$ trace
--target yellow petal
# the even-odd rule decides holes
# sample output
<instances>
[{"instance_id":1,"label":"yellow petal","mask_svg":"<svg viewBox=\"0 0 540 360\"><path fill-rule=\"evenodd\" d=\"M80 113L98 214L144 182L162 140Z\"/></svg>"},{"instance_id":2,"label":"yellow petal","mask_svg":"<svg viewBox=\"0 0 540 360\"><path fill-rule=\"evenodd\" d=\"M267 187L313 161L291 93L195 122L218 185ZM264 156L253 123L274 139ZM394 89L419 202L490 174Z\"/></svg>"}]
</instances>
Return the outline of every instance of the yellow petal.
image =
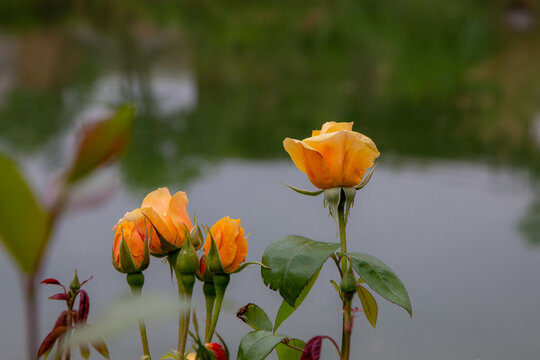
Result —
<instances>
[{"instance_id":1,"label":"yellow petal","mask_svg":"<svg viewBox=\"0 0 540 360\"><path fill-rule=\"evenodd\" d=\"M142 203L141 208L152 207L160 216L165 213L169 212L169 205L171 198L171 196L168 188L164 187L158 189L151 192L144 198Z\"/></svg>"},{"instance_id":2,"label":"yellow petal","mask_svg":"<svg viewBox=\"0 0 540 360\"><path fill-rule=\"evenodd\" d=\"M328 122L324 124L323 125L320 132L320 135L331 133L343 130L353 131L352 130L354 122L341 122L337 123L332 121L333 122Z\"/></svg>"},{"instance_id":3,"label":"yellow petal","mask_svg":"<svg viewBox=\"0 0 540 360\"><path fill-rule=\"evenodd\" d=\"M375 158L379 156L376 146L369 138L357 132L342 130L321 135L303 140L308 146L316 150L324 158L324 163L329 171L328 175L332 179L326 183L328 187L335 187L339 186L350 187L359 184L367 168L371 167Z\"/></svg>"},{"instance_id":4,"label":"yellow petal","mask_svg":"<svg viewBox=\"0 0 540 360\"><path fill-rule=\"evenodd\" d=\"M328 187L332 179L329 173L329 170L325 164L322 155L315 149L311 147L303 141L287 138L284 142L284 147L297 167L302 171L307 174L311 182L317 187L323 189Z\"/></svg>"},{"instance_id":5,"label":"yellow petal","mask_svg":"<svg viewBox=\"0 0 540 360\"><path fill-rule=\"evenodd\" d=\"M300 171L306 173L305 158L302 142L295 139L287 138L283 141L283 145L285 149L289 154L294 163Z\"/></svg>"}]
</instances>

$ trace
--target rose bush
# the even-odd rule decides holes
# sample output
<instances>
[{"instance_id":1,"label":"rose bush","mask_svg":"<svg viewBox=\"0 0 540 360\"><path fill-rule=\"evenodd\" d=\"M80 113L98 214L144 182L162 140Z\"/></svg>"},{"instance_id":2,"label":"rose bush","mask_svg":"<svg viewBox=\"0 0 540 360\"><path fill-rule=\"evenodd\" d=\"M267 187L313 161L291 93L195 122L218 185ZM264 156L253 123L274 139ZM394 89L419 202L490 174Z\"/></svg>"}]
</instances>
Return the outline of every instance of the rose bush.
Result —
<instances>
[{"instance_id":1,"label":"rose bush","mask_svg":"<svg viewBox=\"0 0 540 360\"><path fill-rule=\"evenodd\" d=\"M238 268L241 263L245 261L248 249L247 241L244 235L244 230L241 226L241 219L232 219L228 216L221 219L212 226L210 231L215 241L219 254L223 270L227 273L232 272ZM211 242L210 235L207 235L204 247L205 253L207 256L210 250Z\"/></svg>"},{"instance_id":2,"label":"rose bush","mask_svg":"<svg viewBox=\"0 0 540 360\"><path fill-rule=\"evenodd\" d=\"M297 167L306 174L313 185L320 189L326 189L336 187L353 187L360 183L367 169L373 166L375 159L380 155L374 142L368 137L352 130L353 122L346 123L326 122L320 130L314 130L311 137L301 140L286 138L283 143L284 147Z\"/></svg>"}]
</instances>

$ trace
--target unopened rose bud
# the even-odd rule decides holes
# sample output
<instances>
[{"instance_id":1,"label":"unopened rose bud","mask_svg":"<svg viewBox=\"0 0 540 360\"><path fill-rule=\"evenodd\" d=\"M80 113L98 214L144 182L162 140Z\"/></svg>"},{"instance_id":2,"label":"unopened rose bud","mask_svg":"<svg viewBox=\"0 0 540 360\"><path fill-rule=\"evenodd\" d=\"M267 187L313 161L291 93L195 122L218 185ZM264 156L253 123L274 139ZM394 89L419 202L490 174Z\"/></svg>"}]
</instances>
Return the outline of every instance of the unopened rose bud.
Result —
<instances>
[{"instance_id":1,"label":"unopened rose bud","mask_svg":"<svg viewBox=\"0 0 540 360\"><path fill-rule=\"evenodd\" d=\"M342 279L340 285L340 290L345 294L350 294L356 292L357 288L357 284L351 268L349 268L349 269L345 274Z\"/></svg>"}]
</instances>

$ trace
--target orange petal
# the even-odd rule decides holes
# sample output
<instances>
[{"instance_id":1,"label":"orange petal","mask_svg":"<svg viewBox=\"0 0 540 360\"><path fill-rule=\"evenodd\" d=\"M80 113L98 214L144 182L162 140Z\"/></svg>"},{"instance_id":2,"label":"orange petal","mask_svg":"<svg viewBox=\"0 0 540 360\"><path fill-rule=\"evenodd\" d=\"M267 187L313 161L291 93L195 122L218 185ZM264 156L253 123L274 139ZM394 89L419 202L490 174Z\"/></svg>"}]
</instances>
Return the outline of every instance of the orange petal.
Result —
<instances>
[{"instance_id":1,"label":"orange petal","mask_svg":"<svg viewBox=\"0 0 540 360\"><path fill-rule=\"evenodd\" d=\"M244 262L247 255L248 250L248 246L247 241L244 235L244 229L240 227L240 221L238 218L239 233L235 240L237 247L236 253L235 257L233 261L228 267L224 269L227 272L231 272L237 269L242 262Z\"/></svg>"},{"instance_id":2,"label":"orange petal","mask_svg":"<svg viewBox=\"0 0 540 360\"><path fill-rule=\"evenodd\" d=\"M179 191L171 198L169 206L169 211L171 220L175 227L178 233L179 243L175 246L180 246L184 243L186 227L189 232L193 227L186 208L187 208L188 200L186 193L181 191Z\"/></svg>"},{"instance_id":3,"label":"orange petal","mask_svg":"<svg viewBox=\"0 0 540 360\"><path fill-rule=\"evenodd\" d=\"M221 241L218 248L219 250L221 262L224 269L228 267L234 260L237 250L237 245L235 240L239 233L238 224L228 216L219 221L221 229Z\"/></svg>"},{"instance_id":4,"label":"orange petal","mask_svg":"<svg viewBox=\"0 0 540 360\"><path fill-rule=\"evenodd\" d=\"M161 243L157 234L156 230L161 234L164 239L172 245L176 244L176 231L172 232L159 215L151 207L141 208L141 212L144 214L155 229L149 230L151 233L150 248L151 252L158 254L163 253L163 251L161 247Z\"/></svg>"},{"instance_id":5,"label":"orange petal","mask_svg":"<svg viewBox=\"0 0 540 360\"><path fill-rule=\"evenodd\" d=\"M126 238L126 242L129 248L135 267L139 268L143 261L144 255L144 241L141 237L138 231L131 231L129 237ZM123 234L126 236L126 233Z\"/></svg>"},{"instance_id":6,"label":"orange petal","mask_svg":"<svg viewBox=\"0 0 540 360\"><path fill-rule=\"evenodd\" d=\"M158 189L151 192L144 198L142 203L141 208L148 207L152 207L160 216L165 213L169 212L169 205L171 198L171 196L168 188L164 187Z\"/></svg>"}]
</instances>

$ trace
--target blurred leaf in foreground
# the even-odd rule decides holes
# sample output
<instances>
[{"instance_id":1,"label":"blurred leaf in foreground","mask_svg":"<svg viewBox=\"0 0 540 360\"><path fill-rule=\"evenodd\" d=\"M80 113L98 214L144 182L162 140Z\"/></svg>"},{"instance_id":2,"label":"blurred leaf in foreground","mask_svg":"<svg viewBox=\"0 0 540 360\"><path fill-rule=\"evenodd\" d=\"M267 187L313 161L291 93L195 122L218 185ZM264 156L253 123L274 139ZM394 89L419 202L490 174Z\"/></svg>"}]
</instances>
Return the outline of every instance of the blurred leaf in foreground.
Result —
<instances>
[{"instance_id":1,"label":"blurred leaf in foreground","mask_svg":"<svg viewBox=\"0 0 540 360\"><path fill-rule=\"evenodd\" d=\"M31 190L13 162L0 153L0 239L14 258L22 271L26 273L32 273L37 267L42 249L46 239L45 235L47 219L47 214L37 202Z\"/></svg>"},{"instance_id":2,"label":"blurred leaf in foreground","mask_svg":"<svg viewBox=\"0 0 540 360\"><path fill-rule=\"evenodd\" d=\"M134 117L134 108L130 106L124 105L119 108L111 117L86 126L81 132L75 158L67 177L69 183L73 183L85 177L98 167L109 163L117 159L125 150L129 143Z\"/></svg>"}]
</instances>

